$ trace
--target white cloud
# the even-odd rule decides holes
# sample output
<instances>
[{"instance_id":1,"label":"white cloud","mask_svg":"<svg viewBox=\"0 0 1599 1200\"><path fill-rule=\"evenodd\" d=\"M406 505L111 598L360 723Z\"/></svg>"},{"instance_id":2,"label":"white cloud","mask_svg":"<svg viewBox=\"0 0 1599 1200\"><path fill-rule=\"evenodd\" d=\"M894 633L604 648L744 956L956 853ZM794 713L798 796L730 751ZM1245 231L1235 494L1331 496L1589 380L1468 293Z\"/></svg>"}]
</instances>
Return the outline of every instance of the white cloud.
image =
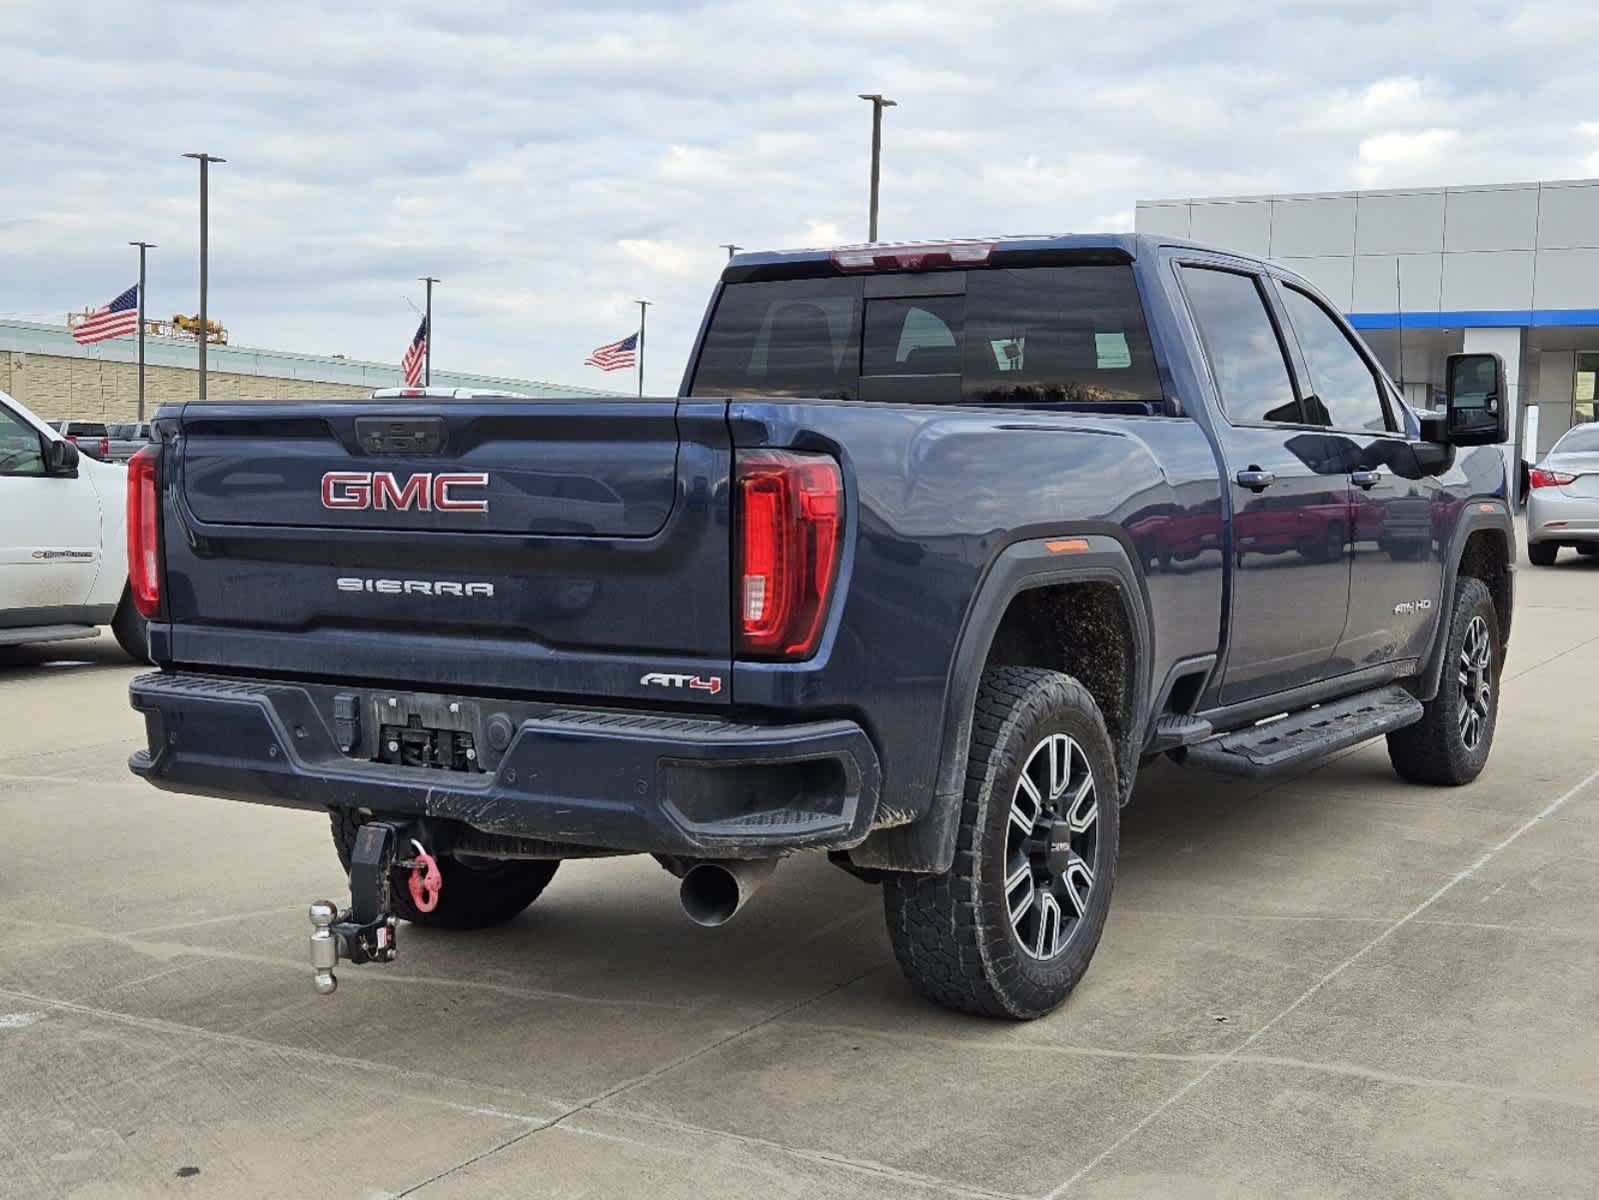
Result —
<instances>
[{"instance_id":1,"label":"white cloud","mask_svg":"<svg viewBox=\"0 0 1599 1200\"><path fill-rule=\"evenodd\" d=\"M172 0L155 7L101 0L0 2L0 74L9 86L1 312L60 312L113 295L132 279L131 237L152 239L151 302L156 311L194 310L195 172L180 152L205 148L230 158L212 174L211 304L240 343L396 360L414 327L415 276L433 273L439 366L592 383L581 357L628 328L633 297L651 297L649 387L674 388L729 240L751 248L855 242L865 236L870 109L855 93L880 90L899 101L883 123L882 234L890 239L1125 226L1137 198L1599 175L1599 126L1587 63L1566 49L1599 40L1599 7L1579 0L1461 0L1449 9L1379 0L1309 0L1264 10L1250 0L1145 1L891 0L870 8L848 0L592 0L582 7L495 0L287 0L272 6ZM1438 37L1450 25L1474 31L1470 39Z\"/></svg>"}]
</instances>

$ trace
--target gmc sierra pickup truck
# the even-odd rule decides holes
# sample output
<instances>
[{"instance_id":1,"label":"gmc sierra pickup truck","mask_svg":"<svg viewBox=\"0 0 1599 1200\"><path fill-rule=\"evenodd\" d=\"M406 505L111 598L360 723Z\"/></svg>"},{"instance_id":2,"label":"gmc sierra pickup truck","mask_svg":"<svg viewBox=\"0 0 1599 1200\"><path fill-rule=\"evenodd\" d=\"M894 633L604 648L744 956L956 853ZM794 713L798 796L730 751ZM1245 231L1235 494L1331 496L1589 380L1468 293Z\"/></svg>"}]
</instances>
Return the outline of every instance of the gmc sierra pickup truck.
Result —
<instances>
[{"instance_id":1,"label":"gmc sierra pickup truck","mask_svg":"<svg viewBox=\"0 0 1599 1200\"><path fill-rule=\"evenodd\" d=\"M328 812L353 903L311 906L317 990L332 991L336 962L392 959L398 920L465 929L506 921L537 899L563 859L649 852L677 877L687 914L707 926L727 920L782 856L813 850L881 890L894 954L919 991L950 1008L1019 1019L1049 1012L1081 978L1100 938L1115 879L1119 816L1141 763L1162 753L1195 768L1249 775L1289 770L1382 735L1397 773L1422 785L1463 785L1481 772L1493 739L1516 556L1506 488L1504 371L1494 355L1452 356L1443 412L1414 413L1338 311L1302 278L1274 264L1199 245L1129 235L1007 239L740 255L717 285L678 396L655 399L374 398L363 402L168 405L131 469L130 562L158 670L131 685L149 734L131 769L160 788Z\"/></svg>"}]
</instances>

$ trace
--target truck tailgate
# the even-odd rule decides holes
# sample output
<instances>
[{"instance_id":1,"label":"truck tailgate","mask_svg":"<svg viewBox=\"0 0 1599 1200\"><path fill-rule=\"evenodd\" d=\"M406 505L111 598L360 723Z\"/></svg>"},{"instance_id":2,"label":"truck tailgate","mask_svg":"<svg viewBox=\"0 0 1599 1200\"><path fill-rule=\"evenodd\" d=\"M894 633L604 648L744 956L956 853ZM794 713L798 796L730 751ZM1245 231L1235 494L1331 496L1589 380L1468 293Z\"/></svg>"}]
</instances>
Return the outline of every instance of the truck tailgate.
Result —
<instances>
[{"instance_id":1,"label":"truck tailgate","mask_svg":"<svg viewBox=\"0 0 1599 1200\"><path fill-rule=\"evenodd\" d=\"M185 406L166 445L164 557L168 655L173 662L466 688L726 703L726 688L683 690L640 682L647 673L725 676L731 655L728 492L731 453L723 401L577 399Z\"/></svg>"}]
</instances>

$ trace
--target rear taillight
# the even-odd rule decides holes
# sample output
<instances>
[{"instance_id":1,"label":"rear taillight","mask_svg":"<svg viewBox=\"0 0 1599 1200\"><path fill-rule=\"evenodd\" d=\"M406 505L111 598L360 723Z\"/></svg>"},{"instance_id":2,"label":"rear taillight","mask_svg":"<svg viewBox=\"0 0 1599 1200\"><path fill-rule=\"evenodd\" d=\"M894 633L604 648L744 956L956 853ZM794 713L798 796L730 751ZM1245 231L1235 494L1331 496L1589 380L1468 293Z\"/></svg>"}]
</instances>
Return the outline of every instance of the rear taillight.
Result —
<instances>
[{"instance_id":1,"label":"rear taillight","mask_svg":"<svg viewBox=\"0 0 1599 1200\"><path fill-rule=\"evenodd\" d=\"M1576 476L1572 474L1544 469L1532 468L1529 474L1530 487L1535 488L1566 485L1574 481Z\"/></svg>"},{"instance_id":2,"label":"rear taillight","mask_svg":"<svg viewBox=\"0 0 1599 1200\"><path fill-rule=\"evenodd\" d=\"M103 437L99 439L100 458L103 460L108 460L110 456L109 445L109 437Z\"/></svg>"},{"instance_id":3,"label":"rear taillight","mask_svg":"<svg viewBox=\"0 0 1599 1200\"><path fill-rule=\"evenodd\" d=\"M128 464L127 526L129 583L136 609L147 619L157 618L160 608L159 479L160 448L156 444L139 449Z\"/></svg>"},{"instance_id":4,"label":"rear taillight","mask_svg":"<svg viewBox=\"0 0 1599 1200\"><path fill-rule=\"evenodd\" d=\"M753 657L795 659L809 657L816 649L837 572L843 511L841 475L838 463L826 456L767 450L740 452L735 470L736 516L740 551L736 601L740 622L742 654Z\"/></svg>"}]
</instances>

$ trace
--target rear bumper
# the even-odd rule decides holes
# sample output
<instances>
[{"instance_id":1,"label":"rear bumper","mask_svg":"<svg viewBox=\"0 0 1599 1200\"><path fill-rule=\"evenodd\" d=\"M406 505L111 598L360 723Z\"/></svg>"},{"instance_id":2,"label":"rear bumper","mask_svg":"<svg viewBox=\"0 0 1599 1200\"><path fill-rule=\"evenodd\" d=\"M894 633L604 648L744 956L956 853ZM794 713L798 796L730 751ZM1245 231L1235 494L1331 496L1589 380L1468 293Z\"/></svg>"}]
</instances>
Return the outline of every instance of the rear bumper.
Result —
<instances>
[{"instance_id":1,"label":"rear bumper","mask_svg":"<svg viewBox=\"0 0 1599 1200\"><path fill-rule=\"evenodd\" d=\"M1554 542L1569 543L1599 541L1599 498L1566 496L1559 488L1541 488L1530 491L1527 504L1526 533L1528 542Z\"/></svg>"},{"instance_id":2,"label":"rear bumper","mask_svg":"<svg viewBox=\"0 0 1599 1200\"><path fill-rule=\"evenodd\" d=\"M876 752L861 726L843 719L770 726L670 714L446 696L405 696L405 703L465 706L483 712L482 771L466 772L374 762L341 751L332 702L353 695L358 708L391 692L164 672L135 678L129 690L132 706L145 715L149 747L130 758L131 771L162 789L272 805L317 809L358 808L382 815L458 822L486 832L587 847L705 857L750 857L803 848L846 848L864 840L876 815L880 773Z\"/></svg>"}]
</instances>

